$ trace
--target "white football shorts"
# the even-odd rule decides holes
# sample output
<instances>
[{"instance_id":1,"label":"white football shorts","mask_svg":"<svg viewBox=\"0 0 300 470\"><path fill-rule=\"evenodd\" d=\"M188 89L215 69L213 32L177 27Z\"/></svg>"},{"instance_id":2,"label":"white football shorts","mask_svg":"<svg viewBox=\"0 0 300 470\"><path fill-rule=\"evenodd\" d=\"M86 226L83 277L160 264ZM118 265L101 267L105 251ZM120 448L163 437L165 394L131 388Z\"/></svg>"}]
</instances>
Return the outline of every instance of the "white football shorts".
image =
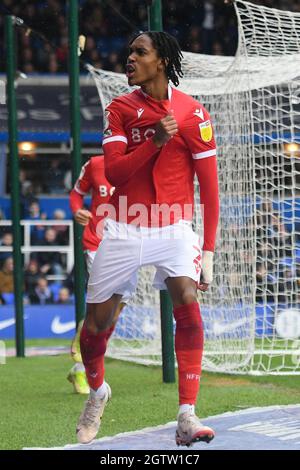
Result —
<instances>
[{"instance_id":1,"label":"white football shorts","mask_svg":"<svg viewBox=\"0 0 300 470\"><path fill-rule=\"evenodd\" d=\"M85 257L86 267L89 277L91 272L92 267L97 251L85 250L84 253ZM127 289L129 288L125 289L124 290L122 299L123 303L128 303L131 297L131 289Z\"/></svg>"},{"instance_id":2,"label":"white football shorts","mask_svg":"<svg viewBox=\"0 0 300 470\"><path fill-rule=\"evenodd\" d=\"M89 275L90 275L92 266L96 253L96 251L86 250L84 251L86 266L88 274Z\"/></svg>"},{"instance_id":3,"label":"white football shorts","mask_svg":"<svg viewBox=\"0 0 300 470\"><path fill-rule=\"evenodd\" d=\"M106 301L114 294L119 294L125 297L131 296L136 289L138 269L143 266L153 265L156 269L153 286L158 289L166 289L165 280L169 277L187 276L196 281L200 281L201 259L200 241L198 235L192 231L191 223L183 220L173 225L155 228L141 227L106 219L103 234L103 239L96 253L89 278L87 297L87 303L100 303Z\"/></svg>"}]
</instances>

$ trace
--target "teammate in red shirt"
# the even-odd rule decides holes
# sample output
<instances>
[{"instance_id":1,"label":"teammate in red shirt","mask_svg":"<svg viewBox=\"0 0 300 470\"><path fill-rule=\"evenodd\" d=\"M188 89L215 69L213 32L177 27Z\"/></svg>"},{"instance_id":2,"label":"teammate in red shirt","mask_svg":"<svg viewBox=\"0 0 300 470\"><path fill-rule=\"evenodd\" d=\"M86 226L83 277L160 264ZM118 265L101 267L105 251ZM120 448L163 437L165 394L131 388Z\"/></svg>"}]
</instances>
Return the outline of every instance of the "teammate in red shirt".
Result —
<instances>
[{"instance_id":1,"label":"teammate in red shirt","mask_svg":"<svg viewBox=\"0 0 300 470\"><path fill-rule=\"evenodd\" d=\"M85 255L87 270L89 274L97 249L102 238L101 229L101 219L97 214L98 208L107 203L112 194L114 189L105 177L104 166L104 156L95 156L90 158L83 166L74 187L70 193L70 205L75 221L85 227L83 233L82 244ZM82 327L83 321L78 324L76 335L72 341L71 350L71 354L75 364L69 372L67 379L73 384L75 393L88 394L90 390L88 385L80 351L79 339ZM90 210L83 209L84 197L90 193L92 197ZM114 331L112 327L111 333Z\"/></svg>"},{"instance_id":2,"label":"teammate in red shirt","mask_svg":"<svg viewBox=\"0 0 300 470\"><path fill-rule=\"evenodd\" d=\"M81 225L85 226L82 241L83 248L85 253L96 252L102 237L100 227L101 217L96 215L99 210L99 207L107 203L113 193L114 189L105 177L104 164L104 156L93 156L88 162L83 165L82 169L73 189L70 193L70 206L75 219ZM91 192L92 197L90 210L83 209L83 198Z\"/></svg>"},{"instance_id":3,"label":"teammate in red shirt","mask_svg":"<svg viewBox=\"0 0 300 470\"><path fill-rule=\"evenodd\" d=\"M97 434L106 403L111 397L110 387L104 380L104 358L107 342L106 338L114 312L129 285L133 291L136 284L136 272L139 267L151 264L156 267L154 285L159 288L167 287L172 298L176 323L175 348L178 365L179 387L179 407L176 440L177 445L189 445L199 440L210 441L214 436L214 430L201 424L194 410L199 388L203 347L203 328L197 296L197 288L205 292L212 281L212 266L219 212L216 149L210 117L204 107L192 98L168 85L170 79L176 87L182 74L181 67L182 55L176 40L165 32L145 32L135 37L130 43L130 53L127 64L127 74L129 85L137 85L141 88L113 100L106 110L107 124L104 135L103 145L105 158L105 171L107 178L116 188L111 200L110 212L106 220L103 240L96 254L89 281L87 299L87 315L81 334L81 349L91 393L77 427L78 440L83 443L90 442ZM194 199L194 178L195 172L199 181L204 229L204 239L201 247L198 235L194 233L191 227Z\"/></svg>"}]
</instances>

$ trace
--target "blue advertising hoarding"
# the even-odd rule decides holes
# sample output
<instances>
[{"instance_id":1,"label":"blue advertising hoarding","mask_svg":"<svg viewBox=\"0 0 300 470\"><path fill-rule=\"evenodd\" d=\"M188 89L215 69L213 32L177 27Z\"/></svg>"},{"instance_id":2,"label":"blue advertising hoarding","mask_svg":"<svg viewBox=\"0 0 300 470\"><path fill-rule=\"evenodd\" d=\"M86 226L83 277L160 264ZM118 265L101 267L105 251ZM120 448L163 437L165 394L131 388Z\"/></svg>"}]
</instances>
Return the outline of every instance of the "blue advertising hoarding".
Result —
<instances>
[{"instance_id":1,"label":"blue advertising hoarding","mask_svg":"<svg viewBox=\"0 0 300 470\"><path fill-rule=\"evenodd\" d=\"M75 305L32 305L24 307L24 322L26 339L52 338L60 338L71 339L75 331ZM233 339L252 336L253 322L252 307L237 305L229 309L211 308L202 304L202 310L206 339L211 340L217 340L219 336ZM118 322L116 330L116 336L129 339L151 339L157 336L157 313L154 307L126 306L123 310ZM279 313L285 312L287 317L297 323L297 332L300 327L299 310L291 316L291 311L282 306L276 315L276 308L271 305L260 305L256 307L255 326L255 334L256 338L272 336L275 332L274 324ZM15 339L15 326L14 305L0 306L0 339Z\"/></svg>"}]
</instances>

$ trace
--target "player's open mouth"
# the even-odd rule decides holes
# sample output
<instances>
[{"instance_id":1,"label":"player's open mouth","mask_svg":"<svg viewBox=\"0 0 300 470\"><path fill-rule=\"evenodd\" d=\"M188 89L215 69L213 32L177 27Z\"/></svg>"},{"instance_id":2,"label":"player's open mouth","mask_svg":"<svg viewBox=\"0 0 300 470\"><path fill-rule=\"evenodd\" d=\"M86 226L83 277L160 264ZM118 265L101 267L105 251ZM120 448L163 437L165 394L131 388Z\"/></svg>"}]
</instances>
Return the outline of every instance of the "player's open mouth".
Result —
<instances>
[{"instance_id":1,"label":"player's open mouth","mask_svg":"<svg viewBox=\"0 0 300 470\"><path fill-rule=\"evenodd\" d=\"M127 64L126 67L126 75L128 78L132 77L135 72L135 68L133 64Z\"/></svg>"}]
</instances>

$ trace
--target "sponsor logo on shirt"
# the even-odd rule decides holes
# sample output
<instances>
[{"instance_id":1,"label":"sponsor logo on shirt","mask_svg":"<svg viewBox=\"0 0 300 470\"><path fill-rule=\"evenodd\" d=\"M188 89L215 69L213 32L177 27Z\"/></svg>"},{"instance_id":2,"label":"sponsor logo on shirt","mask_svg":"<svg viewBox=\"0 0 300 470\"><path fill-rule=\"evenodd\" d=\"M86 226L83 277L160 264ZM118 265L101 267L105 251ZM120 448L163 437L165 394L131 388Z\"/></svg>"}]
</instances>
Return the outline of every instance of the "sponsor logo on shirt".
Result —
<instances>
[{"instance_id":1,"label":"sponsor logo on shirt","mask_svg":"<svg viewBox=\"0 0 300 470\"><path fill-rule=\"evenodd\" d=\"M199 124L200 133L201 139L205 142L210 142L212 138L212 128L211 123L209 120Z\"/></svg>"},{"instance_id":2,"label":"sponsor logo on shirt","mask_svg":"<svg viewBox=\"0 0 300 470\"><path fill-rule=\"evenodd\" d=\"M138 120L140 118L144 111L144 110L145 109L141 108L137 110L137 112Z\"/></svg>"},{"instance_id":3,"label":"sponsor logo on shirt","mask_svg":"<svg viewBox=\"0 0 300 470\"><path fill-rule=\"evenodd\" d=\"M193 114L198 117L202 120L204 120L203 110L201 109L196 109L194 113Z\"/></svg>"},{"instance_id":4,"label":"sponsor logo on shirt","mask_svg":"<svg viewBox=\"0 0 300 470\"><path fill-rule=\"evenodd\" d=\"M103 136L104 134L104 137L106 137L112 136L112 130L108 128L109 129L105 129Z\"/></svg>"},{"instance_id":5,"label":"sponsor logo on shirt","mask_svg":"<svg viewBox=\"0 0 300 470\"><path fill-rule=\"evenodd\" d=\"M104 117L104 130L106 131L108 129L109 125L109 118L108 120L110 112L110 111L105 110Z\"/></svg>"}]
</instances>

